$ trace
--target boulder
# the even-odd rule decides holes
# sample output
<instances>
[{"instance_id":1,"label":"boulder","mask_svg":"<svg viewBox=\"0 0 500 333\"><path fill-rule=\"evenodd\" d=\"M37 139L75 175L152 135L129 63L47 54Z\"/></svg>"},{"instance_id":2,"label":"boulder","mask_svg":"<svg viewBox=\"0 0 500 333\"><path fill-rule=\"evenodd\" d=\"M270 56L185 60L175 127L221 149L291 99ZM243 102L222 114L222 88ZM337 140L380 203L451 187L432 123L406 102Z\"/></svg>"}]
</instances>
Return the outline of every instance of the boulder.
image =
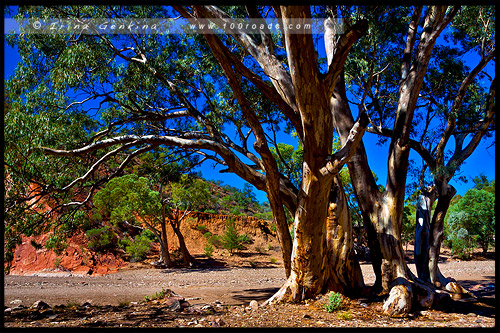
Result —
<instances>
[{"instance_id":1,"label":"boulder","mask_svg":"<svg viewBox=\"0 0 500 333\"><path fill-rule=\"evenodd\" d=\"M39 310L43 310L51 308L50 307L48 304L40 300L35 302L34 302L31 308Z\"/></svg>"}]
</instances>

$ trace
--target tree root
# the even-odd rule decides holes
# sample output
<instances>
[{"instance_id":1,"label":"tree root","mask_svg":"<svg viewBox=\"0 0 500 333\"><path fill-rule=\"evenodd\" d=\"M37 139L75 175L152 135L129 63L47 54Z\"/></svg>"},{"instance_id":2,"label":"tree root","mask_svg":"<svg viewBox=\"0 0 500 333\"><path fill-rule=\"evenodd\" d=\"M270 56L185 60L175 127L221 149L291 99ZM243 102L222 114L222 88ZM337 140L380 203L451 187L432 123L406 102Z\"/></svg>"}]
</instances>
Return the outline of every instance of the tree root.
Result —
<instances>
[{"instance_id":1,"label":"tree root","mask_svg":"<svg viewBox=\"0 0 500 333\"><path fill-rule=\"evenodd\" d=\"M401 277L394 279L388 297L383 305L383 310L384 314L395 317L400 316L404 316L410 313L412 306L412 299L413 291L412 284L407 280Z\"/></svg>"},{"instance_id":2,"label":"tree root","mask_svg":"<svg viewBox=\"0 0 500 333\"><path fill-rule=\"evenodd\" d=\"M383 313L392 317L403 317L409 315L412 309L421 308L428 309L435 308L451 299L455 300L467 297L476 297L455 281L450 281L446 284L444 289L438 289L430 283L426 283L418 279L410 280L402 277L398 277L392 282L390 291L388 297L383 305Z\"/></svg>"}]
</instances>

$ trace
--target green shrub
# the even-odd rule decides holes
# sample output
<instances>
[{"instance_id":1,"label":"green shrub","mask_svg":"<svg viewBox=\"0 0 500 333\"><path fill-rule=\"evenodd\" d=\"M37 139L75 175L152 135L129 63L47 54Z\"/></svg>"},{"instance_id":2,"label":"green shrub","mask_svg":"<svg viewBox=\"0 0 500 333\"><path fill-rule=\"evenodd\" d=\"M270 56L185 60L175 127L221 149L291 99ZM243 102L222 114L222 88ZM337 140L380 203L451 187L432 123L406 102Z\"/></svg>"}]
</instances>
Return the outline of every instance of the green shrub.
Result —
<instances>
[{"instance_id":1,"label":"green shrub","mask_svg":"<svg viewBox=\"0 0 500 333\"><path fill-rule=\"evenodd\" d=\"M262 213L257 213L253 215L256 219L257 218L265 220L271 220L273 219L273 215L272 212L266 212Z\"/></svg>"},{"instance_id":2,"label":"green shrub","mask_svg":"<svg viewBox=\"0 0 500 333\"><path fill-rule=\"evenodd\" d=\"M212 257L214 250L214 248L212 244L208 243L207 243L204 248L204 252L205 256L210 258L211 257Z\"/></svg>"},{"instance_id":3,"label":"green shrub","mask_svg":"<svg viewBox=\"0 0 500 333\"><path fill-rule=\"evenodd\" d=\"M226 223L226 228L224 234L220 238L221 243L223 247L233 253L234 250L240 250L244 248L242 244L250 244L254 241L246 234L239 234L236 229L234 218L230 218Z\"/></svg>"},{"instance_id":4,"label":"green shrub","mask_svg":"<svg viewBox=\"0 0 500 333\"><path fill-rule=\"evenodd\" d=\"M133 242L130 242L130 245L126 246L126 251L130 256L131 254L132 259L138 261L145 259L145 258L147 254L151 249L152 242L147 236L142 234L135 237Z\"/></svg>"},{"instance_id":5,"label":"green shrub","mask_svg":"<svg viewBox=\"0 0 500 333\"><path fill-rule=\"evenodd\" d=\"M329 302L328 303L324 305L326 311L329 312L333 312L339 309L342 305L343 297L340 293L334 292L330 292L329 298Z\"/></svg>"},{"instance_id":6,"label":"green shrub","mask_svg":"<svg viewBox=\"0 0 500 333\"><path fill-rule=\"evenodd\" d=\"M235 224L234 219L230 218L226 223L226 229L223 235L222 236L222 246L226 249L230 251L231 254L234 250L239 250L243 248L239 238L240 236L237 231L236 228Z\"/></svg>"},{"instance_id":7,"label":"green shrub","mask_svg":"<svg viewBox=\"0 0 500 333\"><path fill-rule=\"evenodd\" d=\"M148 229L144 229L141 234L143 237L147 237L149 239L154 242L157 241L158 238L157 237L154 233L154 232Z\"/></svg>"},{"instance_id":8,"label":"green shrub","mask_svg":"<svg viewBox=\"0 0 500 333\"><path fill-rule=\"evenodd\" d=\"M219 235L213 235L209 234L211 235L207 238L209 243L217 248L222 248L223 246L222 237Z\"/></svg>"},{"instance_id":9,"label":"green shrub","mask_svg":"<svg viewBox=\"0 0 500 333\"><path fill-rule=\"evenodd\" d=\"M145 296L145 301L147 302L155 300L162 299L166 297L168 293L167 294L168 288L166 291L163 287L162 290L160 292L156 292L156 293L150 296Z\"/></svg>"},{"instance_id":10,"label":"green shrub","mask_svg":"<svg viewBox=\"0 0 500 333\"><path fill-rule=\"evenodd\" d=\"M246 234L240 234L237 239L240 244L252 244L253 242L253 241L250 236L249 236Z\"/></svg>"},{"instance_id":11,"label":"green shrub","mask_svg":"<svg viewBox=\"0 0 500 333\"><path fill-rule=\"evenodd\" d=\"M116 247L118 240L116 233L108 226L101 228L91 229L86 231L86 235L89 241L88 244L88 248L93 251L99 252L103 252Z\"/></svg>"},{"instance_id":12,"label":"green shrub","mask_svg":"<svg viewBox=\"0 0 500 333\"><path fill-rule=\"evenodd\" d=\"M128 238L123 238L118 240L118 246L123 249L125 250L127 246L128 246L133 242Z\"/></svg>"},{"instance_id":13,"label":"green shrub","mask_svg":"<svg viewBox=\"0 0 500 333\"><path fill-rule=\"evenodd\" d=\"M240 215L244 215L241 210L241 207L237 206L234 207L230 209L230 213L231 215L235 215L239 216Z\"/></svg>"},{"instance_id":14,"label":"green shrub","mask_svg":"<svg viewBox=\"0 0 500 333\"><path fill-rule=\"evenodd\" d=\"M204 225L198 225L197 227L196 225L196 230L197 230L203 233L206 231L207 227Z\"/></svg>"},{"instance_id":15,"label":"green shrub","mask_svg":"<svg viewBox=\"0 0 500 333\"><path fill-rule=\"evenodd\" d=\"M59 235L54 234L49 237L45 243L45 248L50 250L50 249L54 251L57 255L59 255L66 249L68 245L64 237Z\"/></svg>"},{"instance_id":16,"label":"green shrub","mask_svg":"<svg viewBox=\"0 0 500 333\"><path fill-rule=\"evenodd\" d=\"M466 259L471 257L472 251L475 246L477 239L477 235L470 235L468 231L464 228L460 228L459 230L453 231L447 236L445 244L450 247L453 255L457 255L461 259Z\"/></svg>"}]
</instances>

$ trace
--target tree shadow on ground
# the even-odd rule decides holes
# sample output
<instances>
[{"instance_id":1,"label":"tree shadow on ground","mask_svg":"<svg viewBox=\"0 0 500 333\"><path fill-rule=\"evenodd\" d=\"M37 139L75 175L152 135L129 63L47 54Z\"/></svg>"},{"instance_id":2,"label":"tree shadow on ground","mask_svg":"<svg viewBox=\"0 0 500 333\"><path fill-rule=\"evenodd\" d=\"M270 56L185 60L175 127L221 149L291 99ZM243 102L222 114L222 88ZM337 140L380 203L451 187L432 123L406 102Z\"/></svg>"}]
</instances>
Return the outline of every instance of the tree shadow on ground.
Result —
<instances>
[{"instance_id":1,"label":"tree shadow on ground","mask_svg":"<svg viewBox=\"0 0 500 333\"><path fill-rule=\"evenodd\" d=\"M475 295L480 298L489 297L495 298L495 276L483 276L483 279L479 280L464 280L456 281L466 289L470 291Z\"/></svg>"},{"instance_id":2,"label":"tree shadow on ground","mask_svg":"<svg viewBox=\"0 0 500 333\"><path fill-rule=\"evenodd\" d=\"M264 288L246 289L241 291L233 292L231 296L234 300L241 301L241 304L248 304L250 301L255 300L259 302L259 303L265 301L275 294L280 288L275 288L269 287L271 288Z\"/></svg>"},{"instance_id":3,"label":"tree shadow on ground","mask_svg":"<svg viewBox=\"0 0 500 333\"><path fill-rule=\"evenodd\" d=\"M163 269L161 269L160 273L166 273L164 274L173 273L180 273L178 274L186 273L190 273L194 272L201 273L207 273L217 271L226 271L231 269L231 267L225 266L208 266L204 267L175 267Z\"/></svg>"},{"instance_id":4,"label":"tree shadow on ground","mask_svg":"<svg viewBox=\"0 0 500 333\"><path fill-rule=\"evenodd\" d=\"M481 298L475 299L469 298L471 299L454 300L450 300L436 307L435 310L442 311L446 313L454 313L470 315L478 315L488 317L495 317L496 311L495 302L495 298Z\"/></svg>"}]
</instances>

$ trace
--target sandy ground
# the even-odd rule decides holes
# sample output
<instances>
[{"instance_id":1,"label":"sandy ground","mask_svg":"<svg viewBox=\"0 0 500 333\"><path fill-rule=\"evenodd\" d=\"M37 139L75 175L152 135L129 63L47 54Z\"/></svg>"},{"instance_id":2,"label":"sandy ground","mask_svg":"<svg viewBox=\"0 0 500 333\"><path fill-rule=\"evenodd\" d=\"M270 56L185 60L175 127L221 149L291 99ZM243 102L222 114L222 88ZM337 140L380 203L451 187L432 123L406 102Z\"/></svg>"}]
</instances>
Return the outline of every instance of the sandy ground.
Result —
<instances>
[{"instance_id":1,"label":"sandy ground","mask_svg":"<svg viewBox=\"0 0 500 333\"><path fill-rule=\"evenodd\" d=\"M285 280L284 269L278 268L214 267L214 268L168 269L155 269L147 268L122 270L116 273L100 276L77 276L66 273L40 273L30 276L4 275L4 305L8 307L18 305L31 306L35 301L42 300L52 306L73 303L80 304L87 302L96 305L118 305L125 302L139 302L144 300L145 296L149 296L168 288L192 302L210 303L217 300L229 305L247 304L252 300L263 301L276 292ZM495 260L472 261L447 260L439 264L443 274L454 278L466 288L470 288L478 284L495 284ZM370 264L362 263L363 276L367 285L374 284L374 274ZM414 264L409 264L410 269L415 273Z\"/></svg>"}]
</instances>

